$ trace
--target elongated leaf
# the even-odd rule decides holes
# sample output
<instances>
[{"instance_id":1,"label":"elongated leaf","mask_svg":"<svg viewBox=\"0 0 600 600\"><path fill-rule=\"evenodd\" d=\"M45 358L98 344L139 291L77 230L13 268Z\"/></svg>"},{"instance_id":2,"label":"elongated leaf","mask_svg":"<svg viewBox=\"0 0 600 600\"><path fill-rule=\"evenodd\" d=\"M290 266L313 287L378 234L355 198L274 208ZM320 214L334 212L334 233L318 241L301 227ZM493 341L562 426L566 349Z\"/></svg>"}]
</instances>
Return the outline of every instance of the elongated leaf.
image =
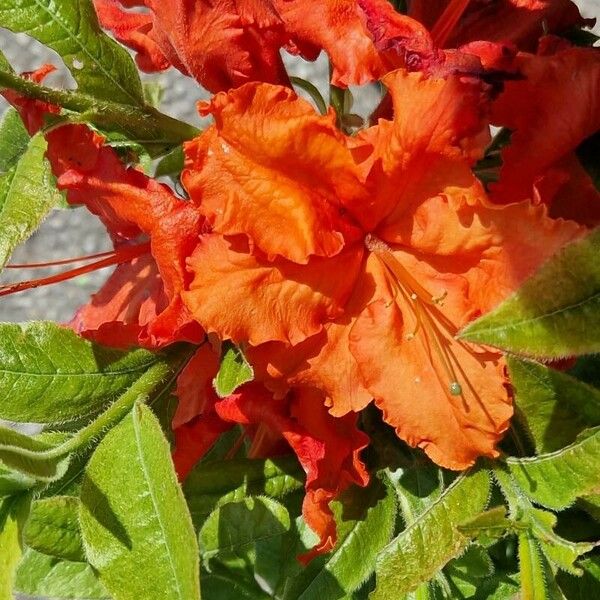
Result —
<instances>
[{"instance_id":1,"label":"elongated leaf","mask_svg":"<svg viewBox=\"0 0 600 600\"><path fill-rule=\"evenodd\" d=\"M564 373L533 362L524 361L509 356L508 363L512 382L516 395L516 404L521 418L533 440L537 451L541 453L554 452L573 442L586 427L600 426L600 390L586 384Z\"/></svg>"},{"instance_id":2,"label":"elongated leaf","mask_svg":"<svg viewBox=\"0 0 600 600\"><path fill-rule=\"evenodd\" d=\"M91 0L0 0L0 25L12 31L26 33L53 49L62 57L78 84L80 90L100 98L114 100L125 104L140 105L144 102L142 88L138 72L132 59L126 51L101 31Z\"/></svg>"},{"instance_id":3,"label":"elongated leaf","mask_svg":"<svg viewBox=\"0 0 600 600\"><path fill-rule=\"evenodd\" d=\"M561 600L561 596L556 587L551 570L535 540L529 534L523 534L519 536L519 552L520 570L521 596L523 600Z\"/></svg>"},{"instance_id":4,"label":"elongated leaf","mask_svg":"<svg viewBox=\"0 0 600 600\"><path fill-rule=\"evenodd\" d=\"M482 511L488 501L490 490L490 477L485 471L477 471L460 477L410 525L383 550L378 559L376 568L377 588L370 598L385 599L407 593L417 588L419 584L427 581L451 559L460 554L469 544L470 539L458 531L457 526Z\"/></svg>"},{"instance_id":5,"label":"elongated leaf","mask_svg":"<svg viewBox=\"0 0 600 600\"><path fill-rule=\"evenodd\" d=\"M200 597L199 585L198 550L191 520L173 468L168 444L154 415L144 405L136 405L131 413L107 435L97 448L88 465L82 485L80 519L81 529L88 559L115 600L162 600L166 598L177 600L194 600Z\"/></svg>"},{"instance_id":6,"label":"elongated leaf","mask_svg":"<svg viewBox=\"0 0 600 600\"><path fill-rule=\"evenodd\" d=\"M40 224L52 207L61 203L62 199L56 188L48 163L43 159L47 145L43 136L39 134L31 139L26 150L12 168L0 177L0 269L5 265L16 246L30 236Z\"/></svg>"},{"instance_id":7,"label":"elongated leaf","mask_svg":"<svg viewBox=\"0 0 600 600\"><path fill-rule=\"evenodd\" d=\"M194 127L170 117L147 105L136 107L116 102L110 99L102 100L81 92L52 89L22 78L10 72L0 69L0 88L12 89L28 97L45 101L62 107L77 114L65 115L61 118L71 121L91 123L108 134L118 132L124 135L130 142L142 145L151 156L155 157L165 153L198 134L198 130Z\"/></svg>"},{"instance_id":8,"label":"elongated leaf","mask_svg":"<svg viewBox=\"0 0 600 600\"><path fill-rule=\"evenodd\" d=\"M24 530L24 539L26 544L38 552L66 560L78 562L85 562L85 558L78 521L79 500L75 497L60 496L36 501L32 504L30 515Z\"/></svg>"},{"instance_id":9,"label":"elongated leaf","mask_svg":"<svg viewBox=\"0 0 600 600\"><path fill-rule=\"evenodd\" d=\"M216 392L219 397L223 398L231 394L241 385L252 380L254 376L254 372L252 367L246 359L241 349L226 341L223 351L219 370L213 382Z\"/></svg>"},{"instance_id":10,"label":"elongated leaf","mask_svg":"<svg viewBox=\"0 0 600 600\"><path fill-rule=\"evenodd\" d=\"M21 422L60 423L83 419L97 414L145 373L161 357L144 350L126 352L105 348L80 338L70 330L49 322L35 322L27 325L0 324L0 418Z\"/></svg>"},{"instance_id":11,"label":"elongated leaf","mask_svg":"<svg viewBox=\"0 0 600 600\"><path fill-rule=\"evenodd\" d=\"M30 136L25 128L19 115L14 108L6 110L0 121L0 173L5 172L15 165L21 156L26 150L30 140Z\"/></svg>"},{"instance_id":12,"label":"elongated leaf","mask_svg":"<svg viewBox=\"0 0 600 600\"><path fill-rule=\"evenodd\" d=\"M72 454L83 451L103 437L106 431L123 419L131 410L136 401L151 400L171 389L176 374L192 353L189 347L185 346L171 352L166 359L158 360L113 403L93 421L70 437L52 435L50 440L31 438L10 429L0 427L0 460L10 467L16 469L33 478L46 482L53 482L65 475L72 479L77 473L68 472L67 468Z\"/></svg>"},{"instance_id":13,"label":"elongated leaf","mask_svg":"<svg viewBox=\"0 0 600 600\"><path fill-rule=\"evenodd\" d=\"M550 512L532 507L528 507L524 512L521 522L529 524L531 535L536 538L541 549L549 561L559 568L574 575L581 575L581 571L574 563L581 555L590 551L595 546L590 543L575 543L558 536L554 531L557 521L556 515Z\"/></svg>"},{"instance_id":14,"label":"elongated leaf","mask_svg":"<svg viewBox=\"0 0 600 600\"><path fill-rule=\"evenodd\" d=\"M392 485L386 487L376 481L366 490L355 488L348 491L340 501L332 503L338 529L338 542L334 550L327 555L313 560L297 577L287 582L283 599L288 600L333 600L346 597L360 587L374 571L376 557L393 536L396 514L396 499Z\"/></svg>"},{"instance_id":15,"label":"elongated leaf","mask_svg":"<svg viewBox=\"0 0 600 600\"><path fill-rule=\"evenodd\" d=\"M509 351L529 356L551 359L600 352L600 320L598 316L600 309L600 230L591 233L585 238L566 247L549 261L512 296L497 308L468 326L462 333L462 338L475 342L488 344Z\"/></svg>"},{"instance_id":16,"label":"elongated leaf","mask_svg":"<svg viewBox=\"0 0 600 600\"><path fill-rule=\"evenodd\" d=\"M192 517L196 525L200 526L215 507L240 500L247 496L264 494L270 497L279 498L304 486L304 474L295 457L290 456L266 460L248 459L224 460L197 466L186 479L183 488Z\"/></svg>"},{"instance_id":17,"label":"elongated leaf","mask_svg":"<svg viewBox=\"0 0 600 600\"><path fill-rule=\"evenodd\" d=\"M12 592L13 582L22 551L21 531L29 510L31 499L27 493L6 498L0 502L0 600L12 600L13 596Z\"/></svg>"},{"instance_id":18,"label":"elongated leaf","mask_svg":"<svg viewBox=\"0 0 600 600\"><path fill-rule=\"evenodd\" d=\"M579 497L598 491L600 484L600 428L596 428L587 434L581 436L576 442L560 451L531 458L507 458L506 463L510 473L529 498L547 508L561 510L569 506Z\"/></svg>"},{"instance_id":19,"label":"elongated leaf","mask_svg":"<svg viewBox=\"0 0 600 600\"><path fill-rule=\"evenodd\" d=\"M49 598L56 600L110 600L109 596L104 587L98 580L90 566L84 563L64 561L27 549L24 554L17 571L15 585L15 591L34 597Z\"/></svg>"},{"instance_id":20,"label":"elongated leaf","mask_svg":"<svg viewBox=\"0 0 600 600\"><path fill-rule=\"evenodd\" d=\"M283 535L290 527L290 519L287 511L284 506L272 499L263 496L259 496L225 504L215 509L206 520L199 532L199 544L201 553L204 559L208 559L220 553L237 553L249 549L255 542Z\"/></svg>"}]
</instances>

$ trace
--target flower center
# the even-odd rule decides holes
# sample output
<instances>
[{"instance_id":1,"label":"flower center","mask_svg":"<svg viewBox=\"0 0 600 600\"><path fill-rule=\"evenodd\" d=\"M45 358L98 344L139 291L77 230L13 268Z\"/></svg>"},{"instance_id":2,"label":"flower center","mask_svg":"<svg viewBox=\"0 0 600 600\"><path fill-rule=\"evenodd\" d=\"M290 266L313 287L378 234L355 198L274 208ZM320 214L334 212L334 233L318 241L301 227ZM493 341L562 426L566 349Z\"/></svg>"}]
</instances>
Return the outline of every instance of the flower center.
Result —
<instances>
[{"instance_id":1,"label":"flower center","mask_svg":"<svg viewBox=\"0 0 600 600\"><path fill-rule=\"evenodd\" d=\"M401 296L412 311L414 319L414 326L412 331L406 335L406 340L410 342L420 334L424 337L423 341L430 344L433 348L447 379L445 388L451 396L462 396L463 389L456 372L455 366L458 362L452 351L448 337L454 340L458 330L454 324L444 316L440 309L448 292L436 297L429 293L401 263L393 254L391 249L386 243L372 235L368 234L365 239L365 247L374 254L383 266L388 281L394 293L394 298Z\"/></svg>"}]
</instances>

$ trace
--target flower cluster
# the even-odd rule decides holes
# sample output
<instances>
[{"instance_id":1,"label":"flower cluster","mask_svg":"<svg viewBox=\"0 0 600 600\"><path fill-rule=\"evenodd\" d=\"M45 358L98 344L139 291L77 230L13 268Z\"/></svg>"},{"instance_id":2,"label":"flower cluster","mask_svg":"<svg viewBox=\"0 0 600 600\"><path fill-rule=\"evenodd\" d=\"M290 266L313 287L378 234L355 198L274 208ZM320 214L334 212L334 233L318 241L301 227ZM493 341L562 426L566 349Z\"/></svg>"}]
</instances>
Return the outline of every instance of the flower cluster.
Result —
<instances>
[{"instance_id":1,"label":"flower cluster","mask_svg":"<svg viewBox=\"0 0 600 600\"><path fill-rule=\"evenodd\" d=\"M185 164L180 178L186 197L125 161L103 137L83 123L49 127L47 158L70 204L84 205L102 220L114 243L114 252L98 266L118 265L101 290L74 316L70 326L84 336L110 346L159 348L181 341L199 346L177 381L178 406L173 422L176 440L175 464L182 479L225 431L241 424L253 458L294 451L307 475L303 515L320 540L304 561L335 546L335 524L329 503L351 484L366 485L370 476L360 454L370 441L359 425L361 411L373 402L400 439L423 450L440 467L466 469L481 456L493 457L513 414L510 384L501 352L460 340L460 329L507 298L555 252L600 223L600 194L574 154L577 147L600 128L600 56L595 49L573 46L561 33L584 21L570 0L413 0L403 15L388 0L166 0L94 0L101 24L137 53L138 67L151 73L173 66L216 94L198 109L214 123L184 147ZM333 108L323 115L293 91L281 58L281 49L311 61L323 50L330 59L332 86L343 87L380 81L385 93L370 122L351 133ZM254 380L221 399L213 388L222 342L238 344L254 369ZM33 134L58 107L5 91ZM490 125L511 130L490 183L479 168L491 143ZM49 69L28 75L40 81Z\"/></svg>"}]
</instances>

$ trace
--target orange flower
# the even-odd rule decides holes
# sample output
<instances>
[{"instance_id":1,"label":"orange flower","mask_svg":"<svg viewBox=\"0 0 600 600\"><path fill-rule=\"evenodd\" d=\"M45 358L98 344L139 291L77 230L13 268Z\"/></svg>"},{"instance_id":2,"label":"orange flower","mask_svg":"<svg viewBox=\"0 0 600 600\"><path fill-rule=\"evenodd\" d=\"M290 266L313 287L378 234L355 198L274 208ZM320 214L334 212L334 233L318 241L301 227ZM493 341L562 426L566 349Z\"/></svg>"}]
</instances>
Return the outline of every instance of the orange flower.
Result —
<instances>
[{"instance_id":1,"label":"orange flower","mask_svg":"<svg viewBox=\"0 0 600 600\"><path fill-rule=\"evenodd\" d=\"M358 455L368 442L368 437L356 428L356 416L350 415L335 419L326 411L322 397L317 392L306 390L294 390L283 399L275 399L262 385L255 383L245 385L234 394L224 399L218 399L212 387L212 381L218 370L217 354L205 343L197 352L179 376L177 390L179 404L173 422L176 440L176 448L173 458L180 478L185 478L193 466L210 448L222 433L237 424L241 424L252 441L249 457L254 458L281 455L292 449L306 473L305 494L302 510L305 521L319 535L319 541L315 548L298 558L305 562L334 548L336 541L336 525L329 503L352 484L367 485L369 476Z\"/></svg>"},{"instance_id":2,"label":"orange flower","mask_svg":"<svg viewBox=\"0 0 600 600\"><path fill-rule=\"evenodd\" d=\"M336 417L362 408L373 398L402 439L425 450L439 465L457 469L468 467L480 455L496 456L495 444L507 427L512 411L500 354L456 340L457 331L476 316L490 309L515 289L550 255L581 232L575 223L550 220L543 209L525 202L504 207L491 206L470 168L487 143L486 104L481 82L457 76L438 79L400 70L384 78L397 110L394 122L384 121L355 138L346 138L335 129L333 115L316 116L308 104L280 87L252 84L216 98L202 109L215 115L215 125L186 147L187 162L182 179L192 199L214 229L202 239L187 263L195 278L183 298L188 308L207 331L255 346L248 351L258 371L271 378L270 387L282 395L290 385L319 390Z\"/></svg>"},{"instance_id":3,"label":"orange flower","mask_svg":"<svg viewBox=\"0 0 600 600\"><path fill-rule=\"evenodd\" d=\"M190 278L185 269L185 258L197 242L202 224L201 216L186 203L176 197L171 190L134 168L125 168L113 149L104 145L104 139L82 125L69 125L52 131L48 136L48 156L60 189L66 190L69 203L84 205L102 220L115 243L117 251L135 242L143 242L150 236L150 256L147 249L137 258L119 265L100 291L91 298L90 302L78 310L71 324L82 335L112 346L138 345L155 348L179 341L199 342L205 334L182 304L180 293Z\"/></svg>"},{"instance_id":4,"label":"orange flower","mask_svg":"<svg viewBox=\"0 0 600 600\"><path fill-rule=\"evenodd\" d=\"M429 35L424 27L414 20L396 12L387 0L266 0L262 2L229 0L186 2L180 0L156 1L93 0L100 22L120 41L136 51L138 66L143 70L151 72L165 69L172 65L185 74L190 75L212 92L233 88L250 81L260 81L285 84L289 81L279 54L282 48L313 61L323 49L328 55L333 66L332 83L341 86L366 83L378 79L393 66L418 65L421 59L430 59L433 49ZM149 12L143 13L126 11L122 6L146 6ZM375 39L385 27L386 47Z\"/></svg>"},{"instance_id":5,"label":"orange flower","mask_svg":"<svg viewBox=\"0 0 600 600\"><path fill-rule=\"evenodd\" d=\"M288 79L278 51L286 42L282 21L269 0L258 2L251 0L226 0L186 2L179 0L160 0L119 1L123 6L146 6L149 12L140 14L123 10L118 0L94 0L100 23L114 34L116 38L138 52L137 64L141 69L152 72L162 70L172 65L185 74L193 77L209 90L214 92L235 87L252 80L286 83Z\"/></svg>"},{"instance_id":6,"label":"orange flower","mask_svg":"<svg viewBox=\"0 0 600 600\"><path fill-rule=\"evenodd\" d=\"M4 286L0 295L61 281L100 268L117 265L116 270L89 303L79 309L71 323L72 327L84 336L112 346L127 346L138 345L155 348L179 341L199 342L205 334L182 304L180 293L190 280L185 268L185 258L196 244L203 221L197 211L175 196L170 189L145 175L137 169L125 167L114 150L104 144L104 139L84 125L64 125L49 132L46 136L48 144L47 155L59 188L67 192L67 200L74 205L84 205L101 219L114 242L115 251L99 261L46 278ZM16 94L4 94L16 107L32 135L43 125L46 114L59 112L59 108L42 102L28 100ZM37 82L54 68L48 65L29 75ZM153 240L148 244L147 235Z\"/></svg>"},{"instance_id":7,"label":"orange flower","mask_svg":"<svg viewBox=\"0 0 600 600\"><path fill-rule=\"evenodd\" d=\"M488 41L506 43L512 43L525 50L535 50L538 39L547 32L561 32L572 27L586 24L575 3L570 0L486 0L411 0L410 4L409 15L422 23L431 30L435 42L441 46L450 48L477 41Z\"/></svg>"},{"instance_id":8,"label":"orange flower","mask_svg":"<svg viewBox=\"0 0 600 600\"><path fill-rule=\"evenodd\" d=\"M593 48L567 48L562 43L557 52L546 55L519 54L515 60L515 67L523 77L506 83L504 91L493 105L492 121L513 131L510 142L502 152L502 165L499 182L491 186L492 198L495 202L505 203L531 197L549 206L552 215L573 219L589 226L600 224L600 193L574 153L580 144L600 130L600 52ZM544 47L555 40L544 38Z\"/></svg>"}]
</instances>

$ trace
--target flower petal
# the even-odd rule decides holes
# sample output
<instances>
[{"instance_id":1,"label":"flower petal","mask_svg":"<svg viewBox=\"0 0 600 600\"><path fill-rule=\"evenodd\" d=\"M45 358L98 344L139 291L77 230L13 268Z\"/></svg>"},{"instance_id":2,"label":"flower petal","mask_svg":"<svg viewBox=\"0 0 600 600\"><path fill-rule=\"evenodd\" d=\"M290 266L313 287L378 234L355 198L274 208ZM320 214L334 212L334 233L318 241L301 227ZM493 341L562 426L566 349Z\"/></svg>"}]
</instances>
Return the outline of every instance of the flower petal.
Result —
<instances>
[{"instance_id":1,"label":"flower petal","mask_svg":"<svg viewBox=\"0 0 600 600\"><path fill-rule=\"evenodd\" d=\"M145 0L135 5L146 5L150 12L140 16L121 10L112 2L95 0L101 24L112 31L117 38L138 52L139 67L152 71L162 69L171 64L185 74L193 77L211 92L226 90L254 80L285 84L288 79L279 52L287 40L280 17L269 2L256 2L252 0L199 0L195 2L180 0ZM121 0L122 5L130 4Z\"/></svg>"},{"instance_id":2,"label":"flower petal","mask_svg":"<svg viewBox=\"0 0 600 600\"><path fill-rule=\"evenodd\" d=\"M447 40L446 47L456 47L469 42L481 40L499 42L511 42L523 49L535 49L538 39L547 32L559 32L574 26L580 26L585 24L575 3L570 0L496 0L492 2L471 2ZM409 15L423 23L430 29L434 27L449 2L448 0L411 0Z\"/></svg>"},{"instance_id":3,"label":"flower petal","mask_svg":"<svg viewBox=\"0 0 600 600\"><path fill-rule=\"evenodd\" d=\"M495 446L508 426L512 411L511 401L505 384L504 363L499 354L486 353L454 339L447 332L443 336L443 343L454 364L461 393L456 395L451 392L451 381L435 355L434 342L422 333L409 340L405 339L413 331L403 316L411 312L408 304L400 302L400 306L380 300L369 305L352 328L350 348L359 365L365 386L373 393L377 405L382 409L385 421L394 427L399 437L412 446L421 448L440 466L453 469L463 469L473 464L477 457L483 455L493 457L498 455Z\"/></svg>"},{"instance_id":4,"label":"flower petal","mask_svg":"<svg viewBox=\"0 0 600 600\"><path fill-rule=\"evenodd\" d=\"M548 182L542 183L543 178L556 178L557 173L549 174L559 168L563 176L574 177L574 184L580 180L589 191L589 179L586 185L575 171L571 176L571 169L560 168L559 161L574 160L568 157L580 143L600 129L600 55L595 49L571 48L550 56L518 55L516 64L525 78L505 83L505 91L493 105L493 123L513 129L510 143L502 152L503 163L499 182L491 187L493 201L504 203L535 197L535 191L541 193L540 200L551 203L555 194L548 194ZM594 195L589 199L594 203L599 202L598 195ZM563 194L562 205L569 203ZM577 89L577 94L573 95L573 89Z\"/></svg>"},{"instance_id":5,"label":"flower petal","mask_svg":"<svg viewBox=\"0 0 600 600\"><path fill-rule=\"evenodd\" d=\"M305 487L306 495L303 504L303 515L307 523L319 536L319 542L316 547L298 558L305 563L318 555L330 551L336 544L336 526L329 503L351 484L367 485L369 478L364 465L359 458L360 451L368 445L368 437L356 428L356 417L352 415L339 419L331 417L325 408L320 394L306 390L295 390L293 394L281 400L273 400L260 385L252 384L242 387L239 392L219 402L216 406L216 411L222 419L246 425L260 425L282 436L296 454L307 475Z\"/></svg>"},{"instance_id":6,"label":"flower petal","mask_svg":"<svg viewBox=\"0 0 600 600\"><path fill-rule=\"evenodd\" d=\"M361 193L356 166L342 134L336 129L334 115L318 116L308 102L299 98L290 89L262 84L249 84L228 94L221 93L203 108L203 113L212 113L216 122L214 127L186 145L186 167L181 178L192 199L211 222L215 231L227 235L244 233L264 252L271 257L278 255L299 263L306 263L309 256L332 256L340 252L347 240L357 239L360 233L343 215L342 199L360 197Z\"/></svg>"},{"instance_id":7,"label":"flower petal","mask_svg":"<svg viewBox=\"0 0 600 600\"><path fill-rule=\"evenodd\" d=\"M319 331L325 322L338 316L351 291L361 265L363 246L356 245L329 259L313 258L304 266L281 259L270 262L258 254L250 254L247 240L240 236L226 239L216 234L204 235L187 263L195 278L182 296L190 311L208 332L215 332L222 338L256 345L269 341L282 341L294 344Z\"/></svg>"},{"instance_id":8,"label":"flower petal","mask_svg":"<svg viewBox=\"0 0 600 600\"><path fill-rule=\"evenodd\" d=\"M191 204L178 199L169 188L135 169L125 168L112 148L105 146L103 138L81 125L69 125L55 130L48 135L48 156L54 172L58 177L58 187L67 191L67 199L72 203L83 203L92 212L100 217L117 245L136 239L143 233L150 237L152 254L159 272L167 301L165 306L156 287L156 275L152 270L143 272L148 278L146 284L152 284L156 307L161 304L160 314L140 328L138 343L148 347L158 347L177 341L199 342L204 335L199 325L194 322L181 300L180 294L191 278L185 268L185 260L195 246L203 223L203 218ZM76 326L82 335L102 335L104 340L121 338L119 333L100 327L103 311L108 323L132 318L133 313L122 307L119 303L135 289L139 289L139 282L128 283L123 278L128 269L122 268L93 301L76 316ZM140 326L137 317L126 325Z\"/></svg>"}]
</instances>

